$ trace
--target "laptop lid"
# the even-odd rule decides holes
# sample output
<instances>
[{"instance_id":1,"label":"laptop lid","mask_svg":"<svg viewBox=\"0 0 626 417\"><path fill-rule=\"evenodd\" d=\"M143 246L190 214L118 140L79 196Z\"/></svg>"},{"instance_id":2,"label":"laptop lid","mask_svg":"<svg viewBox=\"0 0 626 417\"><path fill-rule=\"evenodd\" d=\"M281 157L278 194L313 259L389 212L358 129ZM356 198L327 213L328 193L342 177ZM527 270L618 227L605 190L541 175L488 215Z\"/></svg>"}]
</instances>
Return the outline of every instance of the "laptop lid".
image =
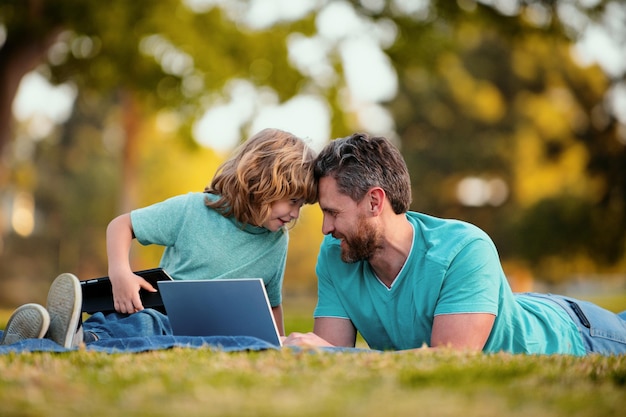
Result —
<instances>
[{"instance_id":1,"label":"laptop lid","mask_svg":"<svg viewBox=\"0 0 626 417\"><path fill-rule=\"evenodd\" d=\"M277 346L281 346L281 341L262 278L246 278L240 279L171 281L159 281L158 285L174 335L201 336L253 336Z\"/></svg>"},{"instance_id":2,"label":"laptop lid","mask_svg":"<svg viewBox=\"0 0 626 417\"><path fill-rule=\"evenodd\" d=\"M100 312L107 314L115 311L111 283L108 276L80 281L83 301L82 307L82 311L89 314ZM156 282L164 280L173 280L163 268L154 268L133 272L145 279L158 289ZM154 293L143 290L140 290L140 297L145 308L152 308L164 312L163 302L160 293Z\"/></svg>"}]
</instances>

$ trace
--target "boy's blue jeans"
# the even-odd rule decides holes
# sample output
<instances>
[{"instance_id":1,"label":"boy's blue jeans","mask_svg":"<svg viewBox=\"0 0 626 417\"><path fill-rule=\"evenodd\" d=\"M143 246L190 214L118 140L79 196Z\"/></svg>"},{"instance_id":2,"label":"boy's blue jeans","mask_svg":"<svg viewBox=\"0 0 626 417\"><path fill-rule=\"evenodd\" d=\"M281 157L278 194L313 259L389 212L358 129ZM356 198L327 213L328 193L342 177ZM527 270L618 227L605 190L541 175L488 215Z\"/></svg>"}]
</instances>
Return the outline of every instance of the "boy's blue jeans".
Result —
<instances>
[{"instance_id":1,"label":"boy's blue jeans","mask_svg":"<svg viewBox=\"0 0 626 417\"><path fill-rule=\"evenodd\" d=\"M561 306L567 313L578 327L584 345L588 354L595 353L605 355L615 355L626 354L626 311L618 314L612 312L604 309L590 302L580 300L564 296L549 294L538 294L534 293L533 296L549 300Z\"/></svg>"},{"instance_id":2,"label":"boy's blue jeans","mask_svg":"<svg viewBox=\"0 0 626 417\"><path fill-rule=\"evenodd\" d=\"M105 315L99 312L92 315L83 323L83 332L92 332L98 339L115 338L140 337L164 335L172 335L172 332L169 320L167 316L153 309L148 308L130 315L117 313L112 313Z\"/></svg>"}]
</instances>

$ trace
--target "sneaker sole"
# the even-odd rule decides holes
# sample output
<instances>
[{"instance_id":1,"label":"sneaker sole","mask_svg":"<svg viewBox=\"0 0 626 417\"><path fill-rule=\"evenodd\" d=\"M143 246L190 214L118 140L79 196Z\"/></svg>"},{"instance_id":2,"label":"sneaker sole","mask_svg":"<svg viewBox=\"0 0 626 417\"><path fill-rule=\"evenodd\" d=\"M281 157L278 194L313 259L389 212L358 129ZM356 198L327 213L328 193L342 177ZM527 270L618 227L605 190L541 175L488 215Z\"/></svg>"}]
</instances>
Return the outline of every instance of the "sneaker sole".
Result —
<instances>
[{"instance_id":1,"label":"sneaker sole","mask_svg":"<svg viewBox=\"0 0 626 417\"><path fill-rule=\"evenodd\" d=\"M82 307L82 292L78 278L72 274L65 273L58 276L52 283L48 294L47 307L50 317L50 324L47 337L66 348L71 348L78 345L74 343L74 337L77 331Z\"/></svg>"},{"instance_id":2,"label":"sneaker sole","mask_svg":"<svg viewBox=\"0 0 626 417\"><path fill-rule=\"evenodd\" d=\"M48 330L50 322L50 317L48 311L42 306L38 304L30 303L21 306L14 311L10 318L0 341L0 345L6 345L18 342L22 340L29 339L43 338Z\"/></svg>"}]
</instances>

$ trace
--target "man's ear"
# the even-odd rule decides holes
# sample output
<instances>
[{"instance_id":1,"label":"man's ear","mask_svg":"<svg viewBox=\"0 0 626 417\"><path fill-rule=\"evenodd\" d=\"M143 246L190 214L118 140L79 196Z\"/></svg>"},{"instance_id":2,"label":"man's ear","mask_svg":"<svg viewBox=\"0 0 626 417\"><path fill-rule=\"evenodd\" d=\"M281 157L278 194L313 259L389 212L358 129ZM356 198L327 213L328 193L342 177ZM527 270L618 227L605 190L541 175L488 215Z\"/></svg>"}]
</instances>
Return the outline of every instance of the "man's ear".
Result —
<instances>
[{"instance_id":1,"label":"man's ear","mask_svg":"<svg viewBox=\"0 0 626 417\"><path fill-rule=\"evenodd\" d=\"M369 190L368 194L369 200L369 209L374 216L378 216L382 212L386 195L385 191L379 187L374 187Z\"/></svg>"}]
</instances>

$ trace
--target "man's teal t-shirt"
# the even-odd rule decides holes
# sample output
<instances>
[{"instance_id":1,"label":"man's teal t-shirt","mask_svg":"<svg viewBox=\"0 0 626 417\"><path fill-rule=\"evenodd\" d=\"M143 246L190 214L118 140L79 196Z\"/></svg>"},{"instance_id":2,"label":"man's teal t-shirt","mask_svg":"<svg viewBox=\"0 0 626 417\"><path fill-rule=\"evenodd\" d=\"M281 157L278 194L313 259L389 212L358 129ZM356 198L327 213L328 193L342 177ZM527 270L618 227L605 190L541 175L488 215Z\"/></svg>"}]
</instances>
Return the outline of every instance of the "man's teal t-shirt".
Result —
<instances>
[{"instance_id":1,"label":"man's teal t-shirt","mask_svg":"<svg viewBox=\"0 0 626 417\"><path fill-rule=\"evenodd\" d=\"M274 233L263 227L256 227L239 223L233 217L225 217L215 210L204 205L207 197L215 200L216 196L205 193L191 193L171 198L153 205L132 211L130 215L135 236L141 245L157 244L165 247L160 264L174 279L186 280L248 278L263 278L270 303L274 307L282 303L282 286L288 246L288 232L284 228Z\"/></svg>"},{"instance_id":2,"label":"man's teal t-shirt","mask_svg":"<svg viewBox=\"0 0 626 417\"><path fill-rule=\"evenodd\" d=\"M487 352L500 352L542 354L561 353L582 355L586 353L576 325L562 308L547 301L512 293L501 266L496 248L490 238L479 228L461 221L443 219L409 211L406 215L414 230L413 246L407 260L390 289L375 276L367 260L349 264L340 259L340 241L329 235L322 242L316 269L318 280L318 303L314 313L314 317L333 317L349 319L371 348L383 350L402 350L430 345L433 319L439 314L487 313L496 315L494 326L483 350Z\"/></svg>"}]
</instances>

